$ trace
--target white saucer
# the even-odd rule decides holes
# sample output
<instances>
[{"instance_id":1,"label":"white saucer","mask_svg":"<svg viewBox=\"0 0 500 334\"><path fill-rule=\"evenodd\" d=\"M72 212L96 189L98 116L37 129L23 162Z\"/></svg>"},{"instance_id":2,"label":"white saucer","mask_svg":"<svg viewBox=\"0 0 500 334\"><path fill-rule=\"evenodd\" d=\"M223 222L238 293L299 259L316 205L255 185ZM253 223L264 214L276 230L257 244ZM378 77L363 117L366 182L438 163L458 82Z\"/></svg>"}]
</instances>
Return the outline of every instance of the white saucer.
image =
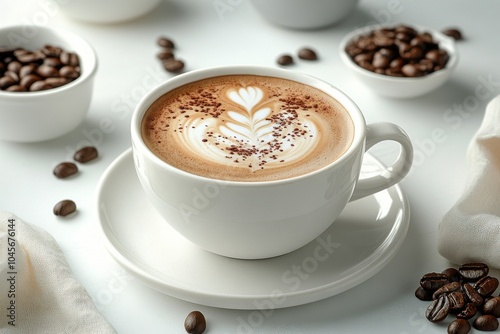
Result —
<instances>
[{"instance_id":1,"label":"white saucer","mask_svg":"<svg viewBox=\"0 0 500 334\"><path fill-rule=\"evenodd\" d=\"M283 256L262 260L237 260L216 255L198 248L186 240L166 224L146 199L135 172L130 148L119 156L107 169L102 176L97 189L98 214L107 248L112 255L122 266L151 287L174 297L199 304L232 309L255 309L288 307L312 302L338 294L363 282L381 270L394 256L405 239L409 224L409 206L406 197L398 185L369 197L350 203L335 223L316 240L296 251ZM366 174L381 169L381 164L367 153L363 168Z\"/></svg>"}]
</instances>

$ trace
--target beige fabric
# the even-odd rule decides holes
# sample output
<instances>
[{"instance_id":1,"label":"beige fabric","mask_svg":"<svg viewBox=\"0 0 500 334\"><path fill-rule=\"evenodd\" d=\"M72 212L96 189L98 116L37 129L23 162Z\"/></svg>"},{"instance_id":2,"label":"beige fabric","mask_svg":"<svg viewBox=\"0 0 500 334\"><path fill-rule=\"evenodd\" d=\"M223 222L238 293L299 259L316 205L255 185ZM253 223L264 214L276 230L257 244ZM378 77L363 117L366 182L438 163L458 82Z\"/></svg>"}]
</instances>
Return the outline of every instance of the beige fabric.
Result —
<instances>
[{"instance_id":1,"label":"beige fabric","mask_svg":"<svg viewBox=\"0 0 500 334\"><path fill-rule=\"evenodd\" d=\"M32 333L92 333L101 334L116 333L113 329L99 313L89 295L79 282L73 276L66 260L54 238L44 230L28 223L24 222L19 218L12 214L0 211L0 307L1 311L0 326L0 332L5 334Z\"/></svg>"},{"instance_id":2,"label":"beige fabric","mask_svg":"<svg viewBox=\"0 0 500 334\"><path fill-rule=\"evenodd\" d=\"M453 263L460 264L468 262L483 262L494 268L500 268L500 96L497 96L487 105L482 125L471 142L467 151L468 173L465 191L454 206L446 214L439 225L438 244L438 251Z\"/></svg>"}]
</instances>

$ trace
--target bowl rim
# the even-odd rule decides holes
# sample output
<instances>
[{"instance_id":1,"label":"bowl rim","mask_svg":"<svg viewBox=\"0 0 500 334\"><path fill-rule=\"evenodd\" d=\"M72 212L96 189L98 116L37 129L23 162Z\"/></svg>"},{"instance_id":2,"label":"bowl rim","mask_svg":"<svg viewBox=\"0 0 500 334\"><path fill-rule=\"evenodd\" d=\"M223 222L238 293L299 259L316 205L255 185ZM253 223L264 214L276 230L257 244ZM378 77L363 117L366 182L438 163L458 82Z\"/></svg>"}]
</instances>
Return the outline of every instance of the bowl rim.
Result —
<instances>
[{"instance_id":1,"label":"bowl rim","mask_svg":"<svg viewBox=\"0 0 500 334\"><path fill-rule=\"evenodd\" d=\"M86 48L85 58L82 58L82 54L76 50L67 50L76 53L80 59L80 63L85 62L86 64L85 68L82 68L82 73L78 78L64 85L46 90L31 92L13 92L2 90L0 90L0 99L37 99L51 96L55 94L62 93L86 82L92 79L96 74L98 66L98 60L95 50L89 42L79 35L71 31L64 29L57 29L48 27L29 24L18 24L20 25L15 25L0 27L0 34L7 34L10 32L18 32L27 27L35 28L39 31L43 31L52 36L57 36L70 46L77 45L81 46L79 49ZM51 42L42 41L42 44L50 44ZM12 47L16 45L8 45ZM68 47L63 48L68 49Z\"/></svg>"},{"instance_id":2,"label":"bowl rim","mask_svg":"<svg viewBox=\"0 0 500 334\"><path fill-rule=\"evenodd\" d=\"M339 50L341 58L348 67L363 75L374 79L397 83L408 83L413 82L417 83L445 75L455 68L458 62L458 53L455 41L454 39L440 32L440 31L416 24L396 23L390 25L378 24L370 25L354 29L343 37L339 45ZM396 26L403 25L411 27L420 32L429 32L437 40L439 45L444 44L445 48L449 55L449 59L445 67L439 70L420 77L397 77L373 72L363 68L355 63L345 50L346 45L355 38L359 36L365 35L377 29L398 27Z\"/></svg>"}]
</instances>

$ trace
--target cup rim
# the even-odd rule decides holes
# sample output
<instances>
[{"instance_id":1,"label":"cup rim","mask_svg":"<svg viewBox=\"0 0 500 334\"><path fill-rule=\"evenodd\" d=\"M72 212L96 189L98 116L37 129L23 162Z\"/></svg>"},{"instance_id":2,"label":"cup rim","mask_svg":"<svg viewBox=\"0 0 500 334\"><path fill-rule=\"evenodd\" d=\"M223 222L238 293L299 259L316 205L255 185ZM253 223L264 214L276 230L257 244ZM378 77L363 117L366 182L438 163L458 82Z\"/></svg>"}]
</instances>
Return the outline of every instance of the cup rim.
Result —
<instances>
[{"instance_id":1,"label":"cup rim","mask_svg":"<svg viewBox=\"0 0 500 334\"><path fill-rule=\"evenodd\" d=\"M305 73L265 66L253 65L229 65L203 68L184 73L170 79L158 85L141 98L134 110L131 119L131 138L133 151L139 150L158 166L195 179L207 182L217 182L223 184L244 185L248 186L255 185L281 184L298 181L326 171L350 158L357 152L360 145L364 147L366 130L366 121L360 109L351 98L339 89L323 80ZM196 81L226 75L252 75L274 77L295 81L319 89L335 98L348 112L354 124L354 131L352 143L342 156L323 167L308 173L284 179L260 181L242 181L217 179L190 173L169 164L154 154L147 146L142 137L142 121L145 113L151 104L167 92L184 85Z\"/></svg>"},{"instance_id":2,"label":"cup rim","mask_svg":"<svg viewBox=\"0 0 500 334\"><path fill-rule=\"evenodd\" d=\"M59 87L53 88L47 90L31 92L12 92L0 90L0 98L5 99L32 99L49 98L55 94L62 93L75 87L81 85L85 82L91 80L96 74L98 66L98 62L95 50L89 42L79 35L73 32L66 30L58 30L44 26L32 25L24 25L20 24L0 28L0 34L7 33L22 33L22 29L29 27L35 28L39 30L65 41L63 42L69 46L64 46L65 49L72 48L67 51L76 52L80 59L80 64L85 64L82 68L82 72L80 76L73 81ZM41 41L42 44L50 44L50 41Z\"/></svg>"}]
</instances>

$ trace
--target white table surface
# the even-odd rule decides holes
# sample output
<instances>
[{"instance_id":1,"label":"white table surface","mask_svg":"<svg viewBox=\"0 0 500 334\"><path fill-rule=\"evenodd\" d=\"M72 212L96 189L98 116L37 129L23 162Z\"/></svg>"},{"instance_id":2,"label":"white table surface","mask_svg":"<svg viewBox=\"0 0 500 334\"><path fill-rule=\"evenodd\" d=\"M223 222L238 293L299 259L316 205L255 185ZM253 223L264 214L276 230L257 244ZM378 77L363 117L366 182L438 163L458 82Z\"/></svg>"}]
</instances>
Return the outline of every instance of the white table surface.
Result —
<instances>
[{"instance_id":1,"label":"white table surface","mask_svg":"<svg viewBox=\"0 0 500 334\"><path fill-rule=\"evenodd\" d=\"M155 55L159 48L155 42L159 35L170 36L178 44L177 55L186 61L188 70L217 65L246 63L274 66L278 55L285 52L294 53L303 45L316 49L321 59L316 62L297 61L293 69L317 76L339 87L359 104L368 122L391 121L403 127L413 140L416 149L415 164L410 174L400 185L410 200L411 210L410 228L404 244L393 260L380 272L359 286L333 297L310 304L266 312L262 322L250 329L254 333L446 333L444 325L430 324L423 315L426 304L414 298L414 291L422 274L432 271L440 271L450 265L437 251L437 227L441 218L463 192L467 173L465 156L466 148L481 122L487 99L482 99L467 112L460 114L454 108L474 99L476 88L489 80L489 99L500 92L500 44L498 40L500 3L494 0L470 1L443 0L435 1L362 0L355 13L339 25L316 31L293 31L274 26L263 20L248 1L227 1L233 9L219 15L212 0L165 0L154 12L136 21L112 25L97 25L73 21L58 13L41 23L82 34L95 48L100 62L92 104L88 116L80 127L61 138L42 143L26 144L0 142L0 209L10 211L25 220L44 228L57 239L75 275L88 291L101 312L119 333L182 333L184 317L193 309L203 311L209 323L208 333L237 333L241 321L251 318L254 311L218 309L181 301L151 289L124 271L104 249L98 225L95 203L95 191L100 176L111 162L130 146L129 121L133 107L144 91L143 87L172 77L161 69ZM426 96L402 101L377 97L357 82L339 60L338 45L342 37L352 29L379 22L416 24L439 29L455 25L462 30L466 39L458 44L460 61L451 79L445 86ZM56 180L51 171L57 163L70 159L75 149L91 141L101 151L99 160L81 167L80 176L67 181ZM32 22L38 17L43 1L32 0L0 1L0 26ZM68 196L78 204L78 214L67 220L52 215L53 204ZM370 152L388 157L396 150L392 147L381 147ZM113 123L112 131L99 131L99 123L106 121ZM436 128L444 133L441 142L431 141ZM395 5L398 11L391 13L388 9Z\"/></svg>"}]
</instances>

